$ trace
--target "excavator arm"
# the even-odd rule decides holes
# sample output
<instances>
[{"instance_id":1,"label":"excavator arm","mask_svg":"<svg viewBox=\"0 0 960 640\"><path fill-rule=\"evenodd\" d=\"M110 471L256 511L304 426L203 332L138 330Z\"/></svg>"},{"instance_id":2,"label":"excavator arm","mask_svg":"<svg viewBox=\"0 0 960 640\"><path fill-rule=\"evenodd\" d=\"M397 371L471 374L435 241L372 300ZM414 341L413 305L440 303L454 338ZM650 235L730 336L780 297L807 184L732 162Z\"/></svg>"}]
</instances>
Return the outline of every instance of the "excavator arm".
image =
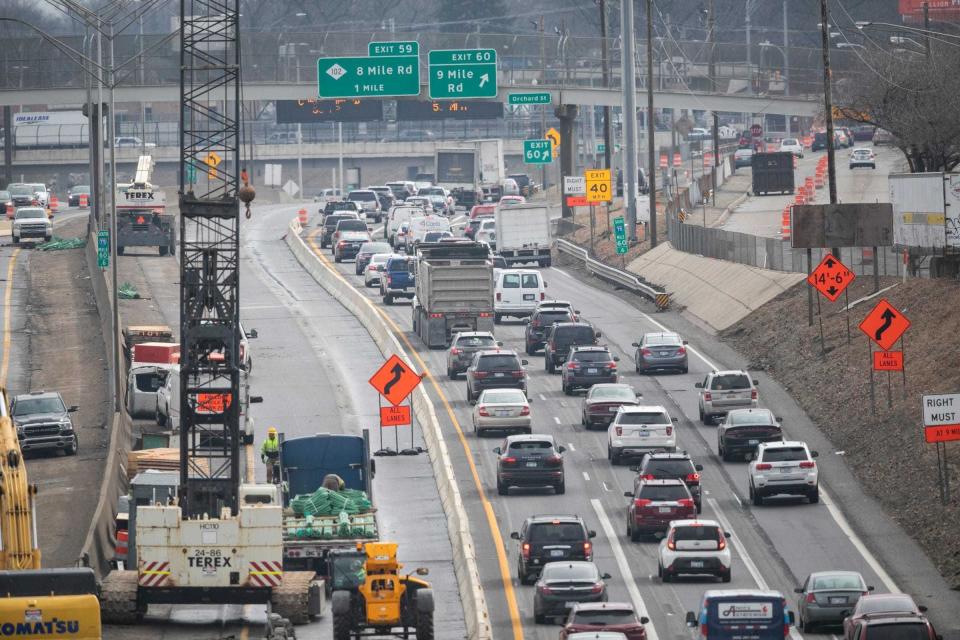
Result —
<instances>
[{"instance_id":1,"label":"excavator arm","mask_svg":"<svg viewBox=\"0 0 960 640\"><path fill-rule=\"evenodd\" d=\"M16 429L9 413L6 390L0 387L0 545L0 570L40 569L41 555L38 545L36 525L36 486L28 484L25 464Z\"/></svg>"}]
</instances>

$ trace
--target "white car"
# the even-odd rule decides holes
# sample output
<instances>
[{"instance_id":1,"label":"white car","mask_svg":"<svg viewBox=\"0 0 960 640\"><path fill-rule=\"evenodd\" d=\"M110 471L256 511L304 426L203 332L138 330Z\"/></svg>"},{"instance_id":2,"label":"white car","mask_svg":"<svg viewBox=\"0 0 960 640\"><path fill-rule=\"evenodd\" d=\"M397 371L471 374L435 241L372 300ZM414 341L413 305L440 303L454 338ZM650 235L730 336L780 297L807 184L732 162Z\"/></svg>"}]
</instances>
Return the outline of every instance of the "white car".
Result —
<instances>
[{"instance_id":1,"label":"white car","mask_svg":"<svg viewBox=\"0 0 960 640\"><path fill-rule=\"evenodd\" d=\"M756 506L761 506L766 497L785 494L806 496L812 504L819 502L818 474L818 466L814 458L818 457L818 452L809 450L805 442L798 441L785 441L781 442L759 443L756 458L749 464L749 493L752 503Z\"/></svg>"},{"instance_id":2,"label":"white car","mask_svg":"<svg viewBox=\"0 0 960 640\"><path fill-rule=\"evenodd\" d=\"M567 640L629 640L625 634L619 632L597 631L590 631L588 632L579 632L567 635Z\"/></svg>"},{"instance_id":3,"label":"white car","mask_svg":"<svg viewBox=\"0 0 960 640\"><path fill-rule=\"evenodd\" d=\"M495 219L491 217L492 218L483 218L479 228L477 230L474 235L474 239L478 242L483 242L485 243L495 250L496 246L496 226Z\"/></svg>"},{"instance_id":4,"label":"white car","mask_svg":"<svg viewBox=\"0 0 960 640\"><path fill-rule=\"evenodd\" d=\"M629 457L639 457L648 452L657 451L676 452L676 434L675 421L663 406L647 405L649 406L621 406L608 428L608 458L612 464L618 464L623 459Z\"/></svg>"},{"instance_id":5,"label":"white car","mask_svg":"<svg viewBox=\"0 0 960 640\"><path fill-rule=\"evenodd\" d=\"M851 152L849 159L849 169L853 169L857 167L868 167L872 169L876 169L876 165L875 154L873 150L869 148L854 148Z\"/></svg>"},{"instance_id":6,"label":"white car","mask_svg":"<svg viewBox=\"0 0 960 640\"><path fill-rule=\"evenodd\" d=\"M52 239L53 225L44 209L40 207L21 207L16 210L11 226L11 236L12 242L15 246L25 239L33 239L43 242L48 242Z\"/></svg>"},{"instance_id":7,"label":"white car","mask_svg":"<svg viewBox=\"0 0 960 640\"><path fill-rule=\"evenodd\" d=\"M658 552L658 574L664 582L668 582L681 575L713 575L718 577L724 582L731 582L731 554L727 539L731 536L715 520L676 520L672 521L666 535L660 542Z\"/></svg>"},{"instance_id":8,"label":"white car","mask_svg":"<svg viewBox=\"0 0 960 640\"><path fill-rule=\"evenodd\" d=\"M529 402L523 390L511 388L496 388L482 391L473 409L472 418L474 432L479 437L487 430L506 430L531 434L531 419Z\"/></svg>"},{"instance_id":9,"label":"white car","mask_svg":"<svg viewBox=\"0 0 960 640\"><path fill-rule=\"evenodd\" d=\"M418 207L424 210L427 214L434 213L434 208L432 202L429 197L417 195L406 199L403 203L407 206Z\"/></svg>"},{"instance_id":10,"label":"white car","mask_svg":"<svg viewBox=\"0 0 960 640\"><path fill-rule=\"evenodd\" d=\"M800 141L795 138L786 138L781 141L780 150L782 152L789 152L800 158L804 158L803 147Z\"/></svg>"},{"instance_id":11,"label":"white car","mask_svg":"<svg viewBox=\"0 0 960 640\"><path fill-rule=\"evenodd\" d=\"M395 254L383 253L373 255L364 270L364 285L369 288L380 284L380 269L382 269L388 259Z\"/></svg>"}]
</instances>

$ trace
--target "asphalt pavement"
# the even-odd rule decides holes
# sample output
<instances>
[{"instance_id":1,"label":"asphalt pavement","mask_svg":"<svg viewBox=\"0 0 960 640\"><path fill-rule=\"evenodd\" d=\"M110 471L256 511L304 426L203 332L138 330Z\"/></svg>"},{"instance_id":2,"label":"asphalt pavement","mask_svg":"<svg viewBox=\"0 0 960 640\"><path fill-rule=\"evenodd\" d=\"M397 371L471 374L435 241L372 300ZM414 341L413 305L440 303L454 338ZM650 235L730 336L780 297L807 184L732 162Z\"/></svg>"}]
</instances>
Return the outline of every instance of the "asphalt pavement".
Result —
<instances>
[{"instance_id":1,"label":"asphalt pavement","mask_svg":"<svg viewBox=\"0 0 960 640\"><path fill-rule=\"evenodd\" d=\"M558 496L549 491L496 496L494 447L500 444L499 438L476 438L472 432L464 382L446 380L443 350L427 350L410 330L410 307L403 302L383 308L402 329L399 337L416 353L414 365L429 371L427 389L437 407L443 433L452 443L451 452L480 556L491 559L480 566L495 638L556 638L557 626L533 624L533 589L516 581L517 545L508 538L530 514L567 513L580 514L597 533L594 562L614 577L608 581L610 600L628 600L651 617L648 637L687 638L684 612L695 609L703 591L716 585L701 580L685 579L666 585L656 577L656 542L631 543L625 533L626 490L632 489L634 474L625 466L612 467L607 458L605 431L586 431L580 425L580 399L562 394L559 377L545 373L542 355L527 356L534 431L552 433L565 447L566 495ZM679 420L678 444L703 466L704 518L718 519L733 535L733 588L761 587L779 590L795 608L794 590L811 571L840 568L859 571L879 591L893 591L915 578L908 567L894 577L876 555L878 546L887 556L901 554L913 565L915 549L891 532L892 549L875 530L859 536L835 497L829 470L841 464L829 449L822 452L822 502L814 506L801 499L775 499L758 508L747 504L747 464L721 463L716 454L715 427L699 424L695 384L711 369L732 367L737 357L711 337L685 328L691 341L689 374L642 376L635 374L632 343L644 332L689 326L673 313L650 315L621 297L587 285L559 267L545 270L548 297L570 300L603 334L602 342L620 357L621 378L643 393L645 403L662 405ZM783 416L788 435L804 434L809 424L786 394L761 375L761 401ZM507 347L523 352L523 323L508 321L496 328L496 336ZM329 252L314 249L331 268L337 268L370 298L379 299L375 290L365 289L349 263L335 266ZM935 612L944 600L928 601L937 591L932 587L915 594ZM877 509L854 491L855 508ZM886 528L899 529L879 512L871 515ZM471 479L470 459L479 471L479 483ZM837 471L837 479L846 485L850 475Z\"/></svg>"}]
</instances>

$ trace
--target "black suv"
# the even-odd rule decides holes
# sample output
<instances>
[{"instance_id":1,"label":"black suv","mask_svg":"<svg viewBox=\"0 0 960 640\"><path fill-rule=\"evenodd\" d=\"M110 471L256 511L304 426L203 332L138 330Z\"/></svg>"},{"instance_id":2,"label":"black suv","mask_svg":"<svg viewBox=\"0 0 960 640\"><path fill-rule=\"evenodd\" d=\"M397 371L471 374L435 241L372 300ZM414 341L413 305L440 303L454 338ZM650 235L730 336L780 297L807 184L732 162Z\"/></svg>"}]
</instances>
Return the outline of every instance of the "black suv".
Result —
<instances>
[{"instance_id":1,"label":"black suv","mask_svg":"<svg viewBox=\"0 0 960 640\"><path fill-rule=\"evenodd\" d=\"M78 410L78 406L66 406L59 392L50 392L40 391L15 396L10 407L10 414L16 429L21 448L24 452L48 449L61 449L68 455L76 455L78 448L78 438L69 414Z\"/></svg>"},{"instance_id":2,"label":"black suv","mask_svg":"<svg viewBox=\"0 0 960 640\"><path fill-rule=\"evenodd\" d=\"M669 453L662 453L658 452L645 454L639 466L634 466L630 469L637 473L634 483L634 492L642 480L678 479L684 482L692 495L696 508L697 513L702 513L700 476L703 466L699 464L694 464L687 452Z\"/></svg>"},{"instance_id":3,"label":"black suv","mask_svg":"<svg viewBox=\"0 0 960 640\"><path fill-rule=\"evenodd\" d=\"M565 362L569 354L570 349L575 346L589 346L596 345L601 333L593 328L588 322L556 322L546 334L544 347L545 369L548 373L555 373L557 368Z\"/></svg>"},{"instance_id":4,"label":"black suv","mask_svg":"<svg viewBox=\"0 0 960 640\"><path fill-rule=\"evenodd\" d=\"M482 391L486 389L499 388L518 388L527 393L527 375L524 367L529 362L520 359L516 352L508 350L479 351L466 371L467 400L470 404L474 404Z\"/></svg>"},{"instance_id":5,"label":"black suv","mask_svg":"<svg viewBox=\"0 0 960 640\"><path fill-rule=\"evenodd\" d=\"M524 522L519 532L511 532L511 538L518 541L517 576L522 585L539 576L544 565L550 562L573 560L593 561L593 544L590 540L596 536L596 531L587 529L582 517L573 515L540 515L528 517Z\"/></svg>"},{"instance_id":6,"label":"black suv","mask_svg":"<svg viewBox=\"0 0 960 640\"><path fill-rule=\"evenodd\" d=\"M333 235L337 228L338 223L343 220L359 220L357 213L333 213L326 216L324 219L320 237L321 243L321 248L328 247L331 243Z\"/></svg>"},{"instance_id":7,"label":"black suv","mask_svg":"<svg viewBox=\"0 0 960 640\"><path fill-rule=\"evenodd\" d=\"M571 309L555 307L535 311L531 318L526 319L525 338L526 354L531 355L544 347L546 335L550 328L557 322L573 322L577 319Z\"/></svg>"},{"instance_id":8,"label":"black suv","mask_svg":"<svg viewBox=\"0 0 960 640\"><path fill-rule=\"evenodd\" d=\"M619 358L612 355L608 348L603 346L577 346L570 349L569 355L561 371L563 392L567 395L572 395L576 388L589 387L598 383L616 383L618 379L617 363Z\"/></svg>"},{"instance_id":9,"label":"black suv","mask_svg":"<svg viewBox=\"0 0 960 640\"><path fill-rule=\"evenodd\" d=\"M557 445L552 435L539 434L509 435L500 446L492 450L498 455L497 470L497 489L499 495L507 495L511 486L528 487L553 487L556 494L565 494L564 464L562 454L566 449L562 446Z\"/></svg>"}]
</instances>

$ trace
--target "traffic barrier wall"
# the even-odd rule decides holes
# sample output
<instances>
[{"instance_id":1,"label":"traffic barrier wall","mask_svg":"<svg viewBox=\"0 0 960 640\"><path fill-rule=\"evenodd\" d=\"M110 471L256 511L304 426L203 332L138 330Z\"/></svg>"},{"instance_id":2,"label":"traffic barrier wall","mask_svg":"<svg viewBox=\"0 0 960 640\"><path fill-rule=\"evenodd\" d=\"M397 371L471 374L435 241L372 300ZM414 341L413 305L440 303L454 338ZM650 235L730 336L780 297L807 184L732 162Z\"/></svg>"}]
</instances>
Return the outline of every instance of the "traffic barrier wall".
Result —
<instances>
[{"instance_id":1,"label":"traffic barrier wall","mask_svg":"<svg viewBox=\"0 0 960 640\"><path fill-rule=\"evenodd\" d=\"M454 569L463 605L467 636L471 640L492 640L492 635L484 593L478 567L478 560L467 515L457 483L450 455L432 403L423 385L418 385L412 396L413 409L421 426L447 522L453 550ZM385 356L396 353L416 370L406 350L379 313L373 302L349 284L345 278L322 263L300 235L302 228L298 219L294 217L284 237L293 254L308 273L361 322Z\"/></svg>"},{"instance_id":2,"label":"traffic barrier wall","mask_svg":"<svg viewBox=\"0 0 960 640\"><path fill-rule=\"evenodd\" d=\"M92 567L100 579L110 572L110 563L114 556L116 543L115 532L115 515L118 508L120 495L126 492L128 487L124 464L132 442L132 421L125 412L112 414L108 454L104 467L97 504L86 534L77 564ZM97 238L95 233L89 233L85 249L85 257L96 304L101 323L101 331L106 354L112 354L113 336L112 308L105 274L97 265ZM126 380L124 369L121 379ZM121 358L121 367L125 367Z\"/></svg>"}]
</instances>

